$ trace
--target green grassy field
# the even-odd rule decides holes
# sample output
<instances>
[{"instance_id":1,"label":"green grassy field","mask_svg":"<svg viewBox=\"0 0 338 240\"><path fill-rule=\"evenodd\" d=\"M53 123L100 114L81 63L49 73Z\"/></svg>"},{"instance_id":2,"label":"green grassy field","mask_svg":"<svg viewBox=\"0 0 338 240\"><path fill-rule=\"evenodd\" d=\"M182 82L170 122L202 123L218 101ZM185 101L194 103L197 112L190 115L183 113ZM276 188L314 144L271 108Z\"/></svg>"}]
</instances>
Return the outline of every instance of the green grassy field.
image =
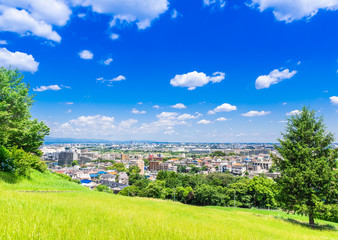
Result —
<instances>
[{"instance_id":1,"label":"green grassy field","mask_svg":"<svg viewBox=\"0 0 338 240\"><path fill-rule=\"evenodd\" d=\"M150 199L125 197L111 194L91 191L73 183L65 181L57 176L53 175L34 172L30 180L23 179L15 183L9 183L8 176L5 182L4 175L0 175L0 239L338 239L338 230L323 229L314 229L289 221L288 218L306 222L306 217L289 215L276 211L249 210L213 207L199 207L186 205L175 202ZM19 190L69 190L73 192L50 192L46 193L32 192L23 192ZM322 225L329 224L337 229L337 224L321 221Z\"/></svg>"}]
</instances>

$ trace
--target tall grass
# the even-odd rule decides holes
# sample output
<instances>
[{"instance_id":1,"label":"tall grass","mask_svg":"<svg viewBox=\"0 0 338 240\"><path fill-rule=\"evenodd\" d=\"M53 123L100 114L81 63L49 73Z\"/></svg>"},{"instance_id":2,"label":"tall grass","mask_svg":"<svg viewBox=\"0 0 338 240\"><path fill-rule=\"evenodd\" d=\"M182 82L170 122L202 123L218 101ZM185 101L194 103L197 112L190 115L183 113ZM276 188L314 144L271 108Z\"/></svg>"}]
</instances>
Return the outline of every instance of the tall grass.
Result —
<instances>
[{"instance_id":1,"label":"tall grass","mask_svg":"<svg viewBox=\"0 0 338 240\"><path fill-rule=\"evenodd\" d=\"M0 239L111 239L180 239L296 239L338 239L338 231L313 229L296 224L251 210L215 208L209 208L185 205L176 202L141 198L134 198L92 191L84 191L53 193L25 192L17 191L29 186L28 182L19 182L20 188L0 180ZM57 189L50 180L44 189ZM67 187L57 183L63 190L68 190L71 183L67 181ZM41 180L45 176L37 176ZM53 182L61 182L59 178Z\"/></svg>"}]
</instances>

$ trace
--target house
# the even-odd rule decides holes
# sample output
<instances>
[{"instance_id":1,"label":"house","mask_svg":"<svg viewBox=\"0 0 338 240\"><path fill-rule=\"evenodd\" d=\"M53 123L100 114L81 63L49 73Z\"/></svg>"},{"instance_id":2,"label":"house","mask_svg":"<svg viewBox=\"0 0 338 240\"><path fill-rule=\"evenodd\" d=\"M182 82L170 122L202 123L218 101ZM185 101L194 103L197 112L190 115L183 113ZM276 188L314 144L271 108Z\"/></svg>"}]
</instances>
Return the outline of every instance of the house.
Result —
<instances>
[{"instance_id":1,"label":"house","mask_svg":"<svg viewBox=\"0 0 338 240\"><path fill-rule=\"evenodd\" d=\"M100 174L100 179L104 180L111 181L115 182L116 176L112 174L102 174L101 176Z\"/></svg>"},{"instance_id":2,"label":"house","mask_svg":"<svg viewBox=\"0 0 338 240\"><path fill-rule=\"evenodd\" d=\"M110 188L114 191L115 194L119 193L120 191L126 187L130 186L129 185L116 182L109 181L105 180L100 180L99 183L106 186Z\"/></svg>"},{"instance_id":3,"label":"house","mask_svg":"<svg viewBox=\"0 0 338 240\"><path fill-rule=\"evenodd\" d=\"M129 177L126 172L122 172L119 174L118 181L118 182L122 184L126 184L127 185L129 181Z\"/></svg>"},{"instance_id":4,"label":"house","mask_svg":"<svg viewBox=\"0 0 338 240\"><path fill-rule=\"evenodd\" d=\"M243 175L243 174L246 170L244 166L238 163L235 163L232 167L232 173L236 175Z\"/></svg>"}]
</instances>

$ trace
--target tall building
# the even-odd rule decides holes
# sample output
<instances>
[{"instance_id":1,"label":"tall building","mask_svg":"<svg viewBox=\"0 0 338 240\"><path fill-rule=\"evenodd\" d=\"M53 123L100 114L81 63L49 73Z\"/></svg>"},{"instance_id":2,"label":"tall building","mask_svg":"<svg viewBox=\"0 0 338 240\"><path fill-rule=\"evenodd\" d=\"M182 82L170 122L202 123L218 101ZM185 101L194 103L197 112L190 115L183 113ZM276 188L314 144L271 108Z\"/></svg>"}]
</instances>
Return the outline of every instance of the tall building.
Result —
<instances>
[{"instance_id":1,"label":"tall building","mask_svg":"<svg viewBox=\"0 0 338 240\"><path fill-rule=\"evenodd\" d=\"M159 171L160 169L160 161L149 161L149 170L152 171Z\"/></svg>"},{"instance_id":2,"label":"tall building","mask_svg":"<svg viewBox=\"0 0 338 240\"><path fill-rule=\"evenodd\" d=\"M130 163L130 165L139 167L141 171L140 172L141 175L144 175L144 161L142 160L132 160Z\"/></svg>"},{"instance_id":3,"label":"tall building","mask_svg":"<svg viewBox=\"0 0 338 240\"><path fill-rule=\"evenodd\" d=\"M58 161L58 165L62 166L63 165L68 165L72 163L73 161L78 160L78 154L76 152L68 151L62 151L64 152L60 152Z\"/></svg>"}]
</instances>

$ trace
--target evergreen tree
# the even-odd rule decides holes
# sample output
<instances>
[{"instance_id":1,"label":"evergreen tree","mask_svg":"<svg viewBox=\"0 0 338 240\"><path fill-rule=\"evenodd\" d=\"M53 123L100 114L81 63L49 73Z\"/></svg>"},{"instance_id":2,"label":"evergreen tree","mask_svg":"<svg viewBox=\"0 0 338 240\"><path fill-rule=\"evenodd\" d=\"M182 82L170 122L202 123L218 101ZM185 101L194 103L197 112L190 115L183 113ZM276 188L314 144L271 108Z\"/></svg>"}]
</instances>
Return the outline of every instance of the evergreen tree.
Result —
<instances>
[{"instance_id":1,"label":"evergreen tree","mask_svg":"<svg viewBox=\"0 0 338 240\"><path fill-rule=\"evenodd\" d=\"M305 106L300 113L293 116L289 119L284 133L282 135L284 139L278 139L280 146L275 146L280 156L273 155L274 161L281 173L281 177L277 179L280 195L280 201L284 210L309 215L309 225L314 225L314 218L326 209L324 205L337 203L337 180L335 177L337 165L338 151L332 148L331 145L334 141L334 135L326 130L322 117L319 118L315 116L315 111L311 111Z\"/></svg>"}]
</instances>

